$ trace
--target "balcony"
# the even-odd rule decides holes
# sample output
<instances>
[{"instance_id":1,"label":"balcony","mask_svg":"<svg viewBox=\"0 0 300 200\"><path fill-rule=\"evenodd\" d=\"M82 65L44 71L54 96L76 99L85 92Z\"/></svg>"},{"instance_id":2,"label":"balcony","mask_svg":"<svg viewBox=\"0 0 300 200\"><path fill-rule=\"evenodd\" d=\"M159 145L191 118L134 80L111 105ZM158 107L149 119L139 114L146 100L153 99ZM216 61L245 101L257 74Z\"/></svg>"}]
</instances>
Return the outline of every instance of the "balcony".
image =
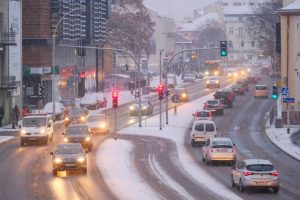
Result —
<instances>
[{"instance_id":1,"label":"balcony","mask_svg":"<svg viewBox=\"0 0 300 200\"><path fill-rule=\"evenodd\" d=\"M0 79L0 89L4 89L8 90L17 89L17 84L16 77L14 76L1 76Z\"/></svg>"},{"instance_id":2,"label":"balcony","mask_svg":"<svg viewBox=\"0 0 300 200\"><path fill-rule=\"evenodd\" d=\"M15 33L13 32L4 32L0 33L0 44L5 45L16 45L15 37Z\"/></svg>"}]
</instances>

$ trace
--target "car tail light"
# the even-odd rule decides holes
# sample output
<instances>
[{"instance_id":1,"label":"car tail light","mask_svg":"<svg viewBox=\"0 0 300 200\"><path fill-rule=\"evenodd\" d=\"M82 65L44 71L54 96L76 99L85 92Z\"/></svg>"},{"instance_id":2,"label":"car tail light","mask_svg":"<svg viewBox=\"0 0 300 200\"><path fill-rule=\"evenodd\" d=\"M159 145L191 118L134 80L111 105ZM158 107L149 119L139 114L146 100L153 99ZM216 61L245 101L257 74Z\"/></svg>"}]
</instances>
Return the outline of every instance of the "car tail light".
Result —
<instances>
[{"instance_id":1,"label":"car tail light","mask_svg":"<svg viewBox=\"0 0 300 200\"><path fill-rule=\"evenodd\" d=\"M232 153L235 154L236 153L236 149L234 148L232 148Z\"/></svg>"},{"instance_id":2,"label":"car tail light","mask_svg":"<svg viewBox=\"0 0 300 200\"><path fill-rule=\"evenodd\" d=\"M252 175L254 173L250 172L246 172L248 171L244 172L243 171L244 176Z\"/></svg>"},{"instance_id":3,"label":"car tail light","mask_svg":"<svg viewBox=\"0 0 300 200\"><path fill-rule=\"evenodd\" d=\"M279 175L278 171L275 171L269 174L273 175L271 176L278 176Z\"/></svg>"},{"instance_id":4,"label":"car tail light","mask_svg":"<svg viewBox=\"0 0 300 200\"><path fill-rule=\"evenodd\" d=\"M192 137L195 137L195 134L192 134Z\"/></svg>"},{"instance_id":5,"label":"car tail light","mask_svg":"<svg viewBox=\"0 0 300 200\"><path fill-rule=\"evenodd\" d=\"M213 150L212 148L211 148L209 148L209 152L211 152L212 154Z\"/></svg>"}]
</instances>

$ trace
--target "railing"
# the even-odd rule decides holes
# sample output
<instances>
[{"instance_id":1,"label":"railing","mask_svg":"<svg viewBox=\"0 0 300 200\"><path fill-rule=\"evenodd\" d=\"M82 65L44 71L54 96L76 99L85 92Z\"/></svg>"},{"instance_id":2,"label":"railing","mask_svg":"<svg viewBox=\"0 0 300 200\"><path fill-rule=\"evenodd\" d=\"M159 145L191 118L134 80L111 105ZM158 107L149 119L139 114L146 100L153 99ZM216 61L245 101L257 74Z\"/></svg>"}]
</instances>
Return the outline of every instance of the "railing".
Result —
<instances>
[{"instance_id":1,"label":"railing","mask_svg":"<svg viewBox=\"0 0 300 200\"><path fill-rule=\"evenodd\" d=\"M13 32L4 32L0 33L0 44L14 45L16 44L15 39L15 33Z\"/></svg>"},{"instance_id":2,"label":"railing","mask_svg":"<svg viewBox=\"0 0 300 200\"><path fill-rule=\"evenodd\" d=\"M17 84L16 77L14 76L1 76L0 79L0 88L5 89L15 89L17 88Z\"/></svg>"}]
</instances>

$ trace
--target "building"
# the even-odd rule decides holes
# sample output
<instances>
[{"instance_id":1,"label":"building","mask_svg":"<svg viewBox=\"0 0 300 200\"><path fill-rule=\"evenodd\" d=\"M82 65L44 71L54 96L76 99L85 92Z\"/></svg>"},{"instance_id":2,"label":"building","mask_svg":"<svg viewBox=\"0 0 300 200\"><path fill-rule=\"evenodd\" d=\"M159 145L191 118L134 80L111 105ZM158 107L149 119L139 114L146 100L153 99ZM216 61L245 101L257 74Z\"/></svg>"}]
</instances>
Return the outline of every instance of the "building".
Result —
<instances>
[{"instance_id":1,"label":"building","mask_svg":"<svg viewBox=\"0 0 300 200\"><path fill-rule=\"evenodd\" d=\"M94 91L100 88L101 83L104 83L104 74L110 69L104 69L105 57L106 53L102 50L80 48L80 46L96 46L100 48L104 46L106 41L106 20L108 19L110 11L110 0L74 0L70 1L56 0L46 0L42 1L28 0L23 0L23 18L24 24L23 28L24 32L23 37L23 64L24 72L23 76L24 82L24 102L28 105L37 105L52 101L52 99L58 100L62 98L74 98L78 96L78 88L87 91ZM41 84L45 87L45 96L38 96L38 89ZM80 73L85 78L79 78ZM53 73L55 74L52 78Z\"/></svg>"},{"instance_id":2,"label":"building","mask_svg":"<svg viewBox=\"0 0 300 200\"><path fill-rule=\"evenodd\" d=\"M9 120L11 107L12 108L15 104L22 108L22 81L21 74L22 70L21 66L22 53L21 55L22 44L21 40L22 30L22 11L21 9L22 5L21 1L15 0L9 1L5 0L1 0L0 3L0 104L4 106L5 112L3 123L6 124Z\"/></svg>"},{"instance_id":3,"label":"building","mask_svg":"<svg viewBox=\"0 0 300 200\"><path fill-rule=\"evenodd\" d=\"M287 124L300 124L300 0L292 1L294 2L289 1L290 5L286 2L286 6L279 10L281 27L281 79L282 87L287 87L289 90L289 97L294 99L294 103L282 103L283 116ZM289 111L289 115L285 114Z\"/></svg>"}]
</instances>

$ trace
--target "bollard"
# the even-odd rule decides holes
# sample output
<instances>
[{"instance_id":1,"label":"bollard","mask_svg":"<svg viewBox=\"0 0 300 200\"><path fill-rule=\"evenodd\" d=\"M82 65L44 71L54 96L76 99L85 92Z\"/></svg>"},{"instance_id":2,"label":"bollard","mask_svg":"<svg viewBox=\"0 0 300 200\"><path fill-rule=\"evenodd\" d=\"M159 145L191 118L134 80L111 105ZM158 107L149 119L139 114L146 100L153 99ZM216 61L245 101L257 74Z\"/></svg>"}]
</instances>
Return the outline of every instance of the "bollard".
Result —
<instances>
[{"instance_id":1,"label":"bollard","mask_svg":"<svg viewBox=\"0 0 300 200\"><path fill-rule=\"evenodd\" d=\"M177 105L175 103L174 108L174 115L177 115Z\"/></svg>"}]
</instances>

